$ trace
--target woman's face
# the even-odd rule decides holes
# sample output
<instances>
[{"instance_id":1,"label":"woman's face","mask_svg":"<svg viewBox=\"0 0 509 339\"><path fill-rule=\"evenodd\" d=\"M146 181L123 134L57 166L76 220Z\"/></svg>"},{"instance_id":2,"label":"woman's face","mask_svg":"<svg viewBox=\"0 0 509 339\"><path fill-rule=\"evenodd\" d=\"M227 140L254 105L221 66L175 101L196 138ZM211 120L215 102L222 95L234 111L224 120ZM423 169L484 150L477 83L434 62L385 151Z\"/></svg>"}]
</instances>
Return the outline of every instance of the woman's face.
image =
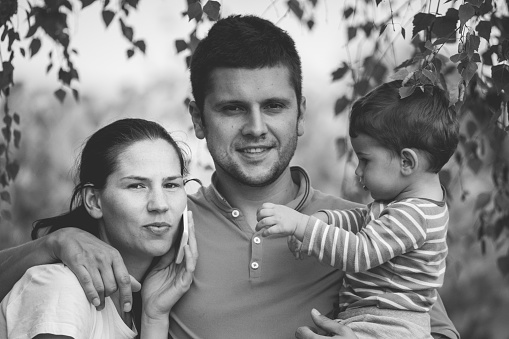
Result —
<instances>
[{"instance_id":1,"label":"woman's face","mask_svg":"<svg viewBox=\"0 0 509 339\"><path fill-rule=\"evenodd\" d=\"M177 235L182 214L187 202L187 198L181 173L181 167L178 156L173 146L163 139L139 141L133 144L117 156L117 168L108 178L105 186L98 194L98 203L102 212L102 217L99 221L100 226L99 230L101 239L113 246L123 255L146 256L160 256L168 251Z\"/></svg>"}]
</instances>

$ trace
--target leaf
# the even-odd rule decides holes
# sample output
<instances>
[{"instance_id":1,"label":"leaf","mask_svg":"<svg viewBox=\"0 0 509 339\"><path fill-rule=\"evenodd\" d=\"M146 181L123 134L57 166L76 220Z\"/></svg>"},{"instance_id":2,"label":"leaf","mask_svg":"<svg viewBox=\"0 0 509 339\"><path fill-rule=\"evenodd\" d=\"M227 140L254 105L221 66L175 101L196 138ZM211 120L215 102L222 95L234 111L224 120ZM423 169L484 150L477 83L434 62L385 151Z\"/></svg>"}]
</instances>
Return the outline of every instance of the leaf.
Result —
<instances>
[{"instance_id":1,"label":"leaf","mask_svg":"<svg viewBox=\"0 0 509 339\"><path fill-rule=\"evenodd\" d=\"M479 36L489 41L491 33L492 26L491 22L487 21L480 21L476 27L476 31L477 31Z\"/></svg>"},{"instance_id":2,"label":"leaf","mask_svg":"<svg viewBox=\"0 0 509 339\"><path fill-rule=\"evenodd\" d=\"M21 132L18 130L14 130L13 134L14 138L14 143L15 147L19 149L19 145L21 138Z\"/></svg>"},{"instance_id":3,"label":"leaf","mask_svg":"<svg viewBox=\"0 0 509 339\"><path fill-rule=\"evenodd\" d=\"M466 3L467 4L462 4L459 8L458 13L460 21L460 25L462 26L475 15L475 11L474 7L470 4Z\"/></svg>"},{"instance_id":4,"label":"leaf","mask_svg":"<svg viewBox=\"0 0 509 339\"><path fill-rule=\"evenodd\" d=\"M350 69L346 63L343 63L343 66L339 68L335 71L332 74L332 81L340 80L340 79L344 77L344 76Z\"/></svg>"},{"instance_id":5,"label":"leaf","mask_svg":"<svg viewBox=\"0 0 509 339\"><path fill-rule=\"evenodd\" d=\"M349 8L345 9L343 14L345 19L347 19L354 13L354 9L351 7L347 7Z\"/></svg>"},{"instance_id":6,"label":"leaf","mask_svg":"<svg viewBox=\"0 0 509 339\"><path fill-rule=\"evenodd\" d=\"M19 125L20 123L20 117L18 113L14 113L13 115L13 119L15 122L15 123Z\"/></svg>"},{"instance_id":7,"label":"leaf","mask_svg":"<svg viewBox=\"0 0 509 339\"><path fill-rule=\"evenodd\" d=\"M356 36L357 32L357 27L351 27L353 26L349 27L348 28L347 32L348 36L348 41L352 40Z\"/></svg>"},{"instance_id":8,"label":"leaf","mask_svg":"<svg viewBox=\"0 0 509 339\"><path fill-rule=\"evenodd\" d=\"M366 94L368 92L369 86L369 81L366 79L362 79L354 84L354 93L361 96Z\"/></svg>"},{"instance_id":9,"label":"leaf","mask_svg":"<svg viewBox=\"0 0 509 339\"><path fill-rule=\"evenodd\" d=\"M106 27L110 27L109 26L113 19L115 15L116 14L112 11L108 10L103 10L102 13L102 17Z\"/></svg>"},{"instance_id":10,"label":"leaf","mask_svg":"<svg viewBox=\"0 0 509 339\"><path fill-rule=\"evenodd\" d=\"M376 0L376 5L378 6L382 1L383 0Z\"/></svg>"},{"instance_id":11,"label":"leaf","mask_svg":"<svg viewBox=\"0 0 509 339\"><path fill-rule=\"evenodd\" d=\"M125 37L130 41L134 40L133 39L134 32L132 28L126 25L125 24L122 19L119 19L121 27L122 32Z\"/></svg>"},{"instance_id":12,"label":"leaf","mask_svg":"<svg viewBox=\"0 0 509 339\"><path fill-rule=\"evenodd\" d=\"M315 22L314 24L314 20L310 19L307 21L307 23L308 29L311 30L312 30L312 27L313 29Z\"/></svg>"},{"instance_id":13,"label":"leaf","mask_svg":"<svg viewBox=\"0 0 509 339\"><path fill-rule=\"evenodd\" d=\"M59 80L61 80L64 84L69 85L70 85L72 78L71 73L60 68L58 75Z\"/></svg>"},{"instance_id":14,"label":"leaf","mask_svg":"<svg viewBox=\"0 0 509 339\"><path fill-rule=\"evenodd\" d=\"M29 38L33 36L39 27L40 27L37 22L35 23L33 24L35 25L30 26L26 36L25 38Z\"/></svg>"},{"instance_id":15,"label":"leaf","mask_svg":"<svg viewBox=\"0 0 509 339\"><path fill-rule=\"evenodd\" d=\"M439 38L443 38L450 42L455 41L455 32L457 24L458 18L458 10L451 8L447 11L446 16L436 18L432 28L432 32Z\"/></svg>"},{"instance_id":16,"label":"leaf","mask_svg":"<svg viewBox=\"0 0 509 339\"><path fill-rule=\"evenodd\" d=\"M455 63L456 63L466 58L467 57L467 53L465 52L461 52L463 53L452 55L450 58L450 60Z\"/></svg>"},{"instance_id":17,"label":"leaf","mask_svg":"<svg viewBox=\"0 0 509 339\"><path fill-rule=\"evenodd\" d=\"M298 0L289 0L287 3L288 6L291 11L300 19L302 19L304 13L302 9Z\"/></svg>"},{"instance_id":18,"label":"leaf","mask_svg":"<svg viewBox=\"0 0 509 339\"><path fill-rule=\"evenodd\" d=\"M435 85L436 84L438 79L436 75L431 71L427 69L423 69L422 72L423 75L430 80L433 85Z\"/></svg>"},{"instance_id":19,"label":"leaf","mask_svg":"<svg viewBox=\"0 0 509 339\"><path fill-rule=\"evenodd\" d=\"M2 210L0 213L1 217L9 221L10 220L12 219L12 215L11 215L10 211L6 210Z\"/></svg>"},{"instance_id":20,"label":"leaf","mask_svg":"<svg viewBox=\"0 0 509 339\"><path fill-rule=\"evenodd\" d=\"M412 86L410 87L403 87L399 88L399 90L400 98L403 99L412 95L415 90L416 86Z\"/></svg>"},{"instance_id":21,"label":"leaf","mask_svg":"<svg viewBox=\"0 0 509 339\"><path fill-rule=\"evenodd\" d=\"M20 52L23 57L25 57L25 49L24 48L20 48Z\"/></svg>"},{"instance_id":22,"label":"leaf","mask_svg":"<svg viewBox=\"0 0 509 339\"><path fill-rule=\"evenodd\" d=\"M484 208L490 201L491 199L491 193L489 192L482 192L478 194L475 205L474 209L477 210Z\"/></svg>"},{"instance_id":23,"label":"leaf","mask_svg":"<svg viewBox=\"0 0 509 339\"><path fill-rule=\"evenodd\" d=\"M209 0L205 5L203 8L203 12L205 12L211 20L216 21L219 19L220 6L221 6L219 2L217 1Z\"/></svg>"},{"instance_id":24,"label":"leaf","mask_svg":"<svg viewBox=\"0 0 509 339\"><path fill-rule=\"evenodd\" d=\"M72 93L74 98L76 102L79 102L80 101L79 92L77 89L72 89Z\"/></svg>"},{"instance_id":25,"label":"leaf","mask_svg":"<svg viewBox=\"0 0 509 339\"><path fill-rule=\"evenodd\" d=\"M345 110L351 102L352 101L345 96L342 97L338 99L337 100L335 104L335 116L337 116Z\"/></svg>"},{"instance_id":26,"label":"leaf","mask_svg":"<svg viewBox=\"0 0 509 339\"><path fill-rule=\"evenodd\" d=\"M46 73L50 73L48 72L52 69L53 65L51 62L50 65L49 63L46 69Z\"/></svg>"},{"instance_id":27,"label":"leaf","mask_svg":"<svg viewBox=\"0 0 509 339\"><path fill-rule=\"evenodd\" d=\"M20 168L18 163L14 161L14 162L9 163L6 167L6 171L8 175L11 180L15 180L16 177L19 171L19 167Z\"/></svg>"},{"instance_id":28,"label":"leaf","mask_svg":"<svg viewBox=\"0 0 509 339\"><path fill-rule=\"evenodd\" d=\"M394 80L403 80L407 77L409 73L407 69L405 68L401 68L403 69L400 69L395 73L393 75L389 76L389 79Z\"/></svg>"},{"instance_id":29,"label":"leaf","mask_svg":"<svg viewBox=\"0 0 509 339\"><path fill-rule=\"evenodd\" d=\"M33 57L39 51L41 46L41 41L37 38L33 38L31 42L29 47L30 53L30 57Z\"/></svg>"},{"instance_id":30,"label":"leaf","mask_svg":"<svg viewBox=\"0 0 509 339\"><path fill-rule=\"evenodd\" d=\"M497 265L502 274L505 276L508 274L509 274L509 255L505 256L502 256L497 259Z\"/></svg>"},{"instance_id":31,"label":"leaf","mask_svg":"<svg viewBox=\"0 0 509 339\"><path fill-rule=\"evenodd\" d=\"M125 52L127 53L127 57L128 59L132 57L133 56L135 52L134 49L129 49Z\"/></svg>"},{"instance_id":32,"label":"leaf","mask_svg":"<svg viewBox=\"0 0 509 339\"><path fill-rule=\"evenodd\" d=\"M11 130L9 128L5 127L1 129L1 131L5 140L8 142L10 142L11 138Z\"/></svg>"},{"instance_id":33,"label":"leaf","mask_svg":"<svg viewBox=\"0 0 509 339\"><path fill-rule=\"evenodd\" d=\"M403 37L404 40L405 38L405 29L403 28L401 28L401 33Z\"/></svg>"},{"instance_id":34,"label":"leaf","mask_svg":"<svg viewBox=\"0 0 509 339\"><path fill-rule=\"evenodd\" d=\"M0 143L0 156L3 155L3 154L6 150L6 146L2 143L1 145Z\"/></svg>"},{"instance_id":35,"label":"leaf","mask_svg":"<svg viewBox=\"0 0 509 339\"><path fill-rule=\"evenodd\" d=\"M466 2L471 4L471 5L476 7L480 7L484 0L466 0Z\"/></svg>"},{"instance_id":36,"label":"leaf","mask_svg":"<svg viewBox=\"0 0 509 339\"><path fill-rule=\"evenodd\" d=\"M0 193L0 198L1 200L6 202L10 204L11 204L11 199L10 195L8 191L4 191Z\"/></svg>"},{"instance_id":37,"label":"leaf","mask_svg":"<svg viewBox=\"0 0 509 339\"><path fill-rule=\"evenodd\" d=\"M179 53L187 49L188 47L187 43L183 40L181 39L175 41L175 45L177 50L177 53Z\"/></svg>"},{"instance_id":38,"label":"leaf","mask_svg":"<svg viewBox=\"0 0 509 339\"><path fill-rule=\"evenodd\" d=\"M477 129L477 124L471 120L469 120L466 126L467 132L468 137L471 138L476 132L478 128Z\"/></svg>"},{"instance_id":39,"label":"leaf","mask_svg":"<svg viewBox=\"0 0 509 339\"><path fill-rule=\"evenodd\" d=\"M509 91L509 65L501 64L492 67L492 78L498 93L500 93L503 89L507 94Z\"/></svg>"},{"instance_id":40,"label":"leaf","mask_svg":"<svg viewBox=\"0 0 509 339\"><path fill-rule=\"evenodd\" d=\"M387 24L383 24L380 29L380 31L379 36L381 36L387 27Z\"/></svg>"},{"instance_id":41,"label":"leaf","mask_svg":"<svg viewBox=\"0 0 509 339\"><path fill-rule=\"evenodd\" d=\"M335 143L338 158L342 157L347 151L347 146L346 139L344 138L338 137L340 138L336 138Z\"/></svg>"},{"instance_id":42,"label":"leaf","mask_svg":"<svg viewBox=\"0 0 509 339\"><path fill-rule=\"evenodd\" d=\"M82 4L82 9L90 5L96 1L97 0L80 0Z\"/></svg>"},{"instance_id":43,"label":"leaf","mask_svg":"<svg viewBox=\"0 0 509 339\"><path fill-rule=\"evenodd\" d=\"M201 2L197 1L196 2L188 4L188 9L187 14L190 22L192 19L196 19L196 21L199 21L201 18L203 11L202 13L202 8L200 3Z\"/></svg>"},{"instance_id":44,"label":"leaf","mask_svg":"<svg viewBox=\"0 0 509 339\"><path fill-rule=\"evenodd\" d=\"M135 42L134 41L134 45L138 48L144 53L145 53L146 47L144 40L139 40Z\"/></svg>"},{"instance_id":45,"label":"leaf","mask_svg":"<svg viewBox=\"0 0 509 339\"><path fill-rule=\"evenodd\" d=\"M424 13L417 13L414 17L412 22L413 26L412 37L413 37L419 32L425 30L432 25L432 24L436 18L436 16L432 14Z\"/></svg>"},{"instance_id":46,"label":"leaf","mask_svg":"<svg viewBox=\"0 0 509 339\"><path fill-rule=\"evenodd\" d=\"M63 89L59 89L55 91L54 94L61 103L63 103L64 99L65 99L66 93Z\"/></svg>"}]
</instances>

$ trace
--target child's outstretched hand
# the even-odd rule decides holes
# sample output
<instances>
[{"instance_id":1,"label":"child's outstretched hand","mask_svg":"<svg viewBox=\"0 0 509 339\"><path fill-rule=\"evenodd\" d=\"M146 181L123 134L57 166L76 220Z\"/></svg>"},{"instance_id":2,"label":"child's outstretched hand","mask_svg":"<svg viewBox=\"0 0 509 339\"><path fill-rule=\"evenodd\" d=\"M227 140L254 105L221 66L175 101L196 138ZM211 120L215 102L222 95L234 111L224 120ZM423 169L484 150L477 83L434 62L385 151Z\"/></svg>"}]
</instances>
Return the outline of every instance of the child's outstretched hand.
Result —
<instances>
[{"instance_id":1,"label":"child's outstretched hand","mask_svg":"<svg viewBox=\"0 0 509 339\"><path fill-rule=\"evenodd\" d=\"M304 233L309 217L309 216L300 213L286 206L269 203L264 203L261 208L257 212L257 218L258 222L256 226L257 231L263 230L262 234L263 236L276 235L294 235L298 240L302 241Z\"/></svg>"}]
</instances>

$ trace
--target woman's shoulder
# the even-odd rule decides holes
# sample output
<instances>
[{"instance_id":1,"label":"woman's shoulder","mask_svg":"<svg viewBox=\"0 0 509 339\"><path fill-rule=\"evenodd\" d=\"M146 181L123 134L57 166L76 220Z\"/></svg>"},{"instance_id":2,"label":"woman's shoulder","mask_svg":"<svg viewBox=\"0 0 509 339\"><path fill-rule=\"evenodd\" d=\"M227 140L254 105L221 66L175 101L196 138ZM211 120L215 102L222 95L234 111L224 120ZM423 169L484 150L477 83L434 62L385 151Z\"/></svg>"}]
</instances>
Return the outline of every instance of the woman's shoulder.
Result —
<instances>
[{"instance_id":1,"label":"woman's shoulder","mask_svg":"<svg viewBox=\"0 0 509 339\"><path fill-rule=\"evenodd\" d=\"M15 285L8 295L10 302L17 300L23 295L27 297L28 295L37 296L37 299L42 298L49 299L53 297L58 298L62 294L72 298L79 302L83 301L88 303L86 296L77 278L68 267L62 264L50 264L35 266L27 270L23 276Z\"/></svg>"}]
</instances>

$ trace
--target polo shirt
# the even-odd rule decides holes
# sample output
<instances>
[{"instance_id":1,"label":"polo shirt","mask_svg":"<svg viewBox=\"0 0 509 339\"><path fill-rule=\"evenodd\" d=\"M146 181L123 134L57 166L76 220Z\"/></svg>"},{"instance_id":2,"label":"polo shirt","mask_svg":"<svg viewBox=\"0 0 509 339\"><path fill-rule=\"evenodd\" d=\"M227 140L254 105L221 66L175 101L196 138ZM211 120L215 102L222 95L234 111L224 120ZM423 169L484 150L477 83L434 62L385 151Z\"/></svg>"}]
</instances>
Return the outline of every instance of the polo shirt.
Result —
<instances>
[{"instance_id":1,"label":"polo shirt","mask_svg":"<svg viewBox=\"0 0 509 339\"><path fill-rule=\"evenodd\" d=\"M188 198L188 208L193 211L199 255L192 285L189 290L174 307L170 315L170 338L226 339L231 338L294 338L296 329L301 326L313 326L309 311L314 308L331 317L337 307L339 290L344 274L333 267L320 263L312 256L297 261L288 248L286 237L262 237L260 232L253 231L241 211L228 203L215 188L217 179L214 173L211 186L200 188L198 192ZM308 174L301 167L291 167L292 180L300 186L297 197L286 205L305 214L311 214L321 209L350 209L359 205L340 198L325 194L312 188Z\"/></svg>"}]
</instances>

